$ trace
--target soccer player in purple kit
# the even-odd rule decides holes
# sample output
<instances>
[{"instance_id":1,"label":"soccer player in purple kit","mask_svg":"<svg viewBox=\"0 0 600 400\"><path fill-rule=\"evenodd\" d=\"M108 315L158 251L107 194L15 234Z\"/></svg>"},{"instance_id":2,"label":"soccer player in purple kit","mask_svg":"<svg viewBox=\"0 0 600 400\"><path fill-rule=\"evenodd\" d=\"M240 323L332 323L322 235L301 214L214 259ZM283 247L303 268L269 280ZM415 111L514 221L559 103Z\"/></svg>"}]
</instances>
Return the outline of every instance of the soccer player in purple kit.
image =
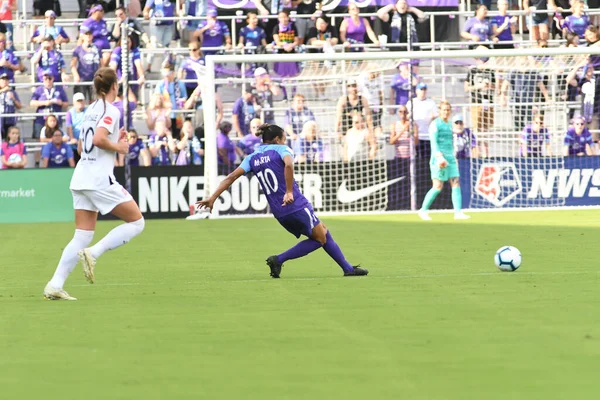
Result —
<instances>
[{"instance_id":1,"label":"soccer player in purple kit","mask_svg":"<svg viewBox=\"0 0 600 400\"><path fill-rule=\"evenodd\" d=\"M276 125L264 124L256 131L256 136L262 136L263 144L253 153L244 159L240 165L222 181L214 193L207 199L196 202L197 207L205 207L212 211L214 203L222 193L243 175L252 172L256 175L274 216L285 229L298 238L302 235L309 237L281 254L268 257L266 261L270 269L270 277L279 278L283 264L287 261L305 256L322 247L336 262L344 272L344 276L363 276L368 274L368 270L350 264L346 260L341 250L325 226L317 217L310 202L304 197L294 179L294 155L292 151L286 144L286 135L284 129Z\"/></svg>"}]
</instances>

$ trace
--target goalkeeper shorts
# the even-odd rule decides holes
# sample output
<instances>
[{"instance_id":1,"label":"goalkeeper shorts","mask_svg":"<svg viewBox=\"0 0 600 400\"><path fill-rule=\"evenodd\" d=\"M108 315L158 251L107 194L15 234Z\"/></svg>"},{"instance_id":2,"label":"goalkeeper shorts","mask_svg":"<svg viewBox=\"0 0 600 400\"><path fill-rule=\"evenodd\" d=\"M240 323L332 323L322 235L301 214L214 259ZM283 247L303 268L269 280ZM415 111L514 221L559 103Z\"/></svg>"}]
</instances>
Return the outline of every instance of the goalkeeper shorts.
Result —
<instances>
[{"instance_id":1,"label":"goalkeeper shorts","mask_svg":"<svg viewBox=\"0 0 600 400\"><path fill-rule=\"evenodd\" d=\"M430 164L431 176L432 180L436 179L444 182L449 180L451 178L455 178L460 176L459 173L458 164L455 158L450 158L452 159L447 159L448 165L444 168L440 168L435 164Z\"/></svg>"}]
</instances>

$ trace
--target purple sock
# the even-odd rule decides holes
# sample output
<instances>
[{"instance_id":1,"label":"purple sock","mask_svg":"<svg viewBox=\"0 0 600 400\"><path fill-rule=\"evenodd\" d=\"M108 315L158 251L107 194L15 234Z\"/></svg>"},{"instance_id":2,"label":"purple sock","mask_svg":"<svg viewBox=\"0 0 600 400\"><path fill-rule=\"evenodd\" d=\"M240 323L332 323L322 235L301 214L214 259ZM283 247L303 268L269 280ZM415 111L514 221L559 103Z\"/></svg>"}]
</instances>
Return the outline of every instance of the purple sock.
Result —
<instances>
[{"instance_id":1,"label":"purple sock","mask_svg":"<svg viewBox=\"0 0 600 400\"><path fill-rule=\"evenodd\" d=\"M286 261L302 257L314 251L322 246L320 242L312 239L307 239L298 243L294 246L278 256L278 261L281 265Z\"/></svg>"},{"instance_id":2,"label":"purple sock","mask_svg":"<svg viewBox=\"0 0 600 400\"><path fill-rule=\"evenodd\" d=\"M345 258L340 248L334 240L328 230L326 238L327 239L326 243L323 247L330 257L334 259L339 266L346 272L349 271L353 271L353 266L348 263Z\"/></svg>"}]
</instances>

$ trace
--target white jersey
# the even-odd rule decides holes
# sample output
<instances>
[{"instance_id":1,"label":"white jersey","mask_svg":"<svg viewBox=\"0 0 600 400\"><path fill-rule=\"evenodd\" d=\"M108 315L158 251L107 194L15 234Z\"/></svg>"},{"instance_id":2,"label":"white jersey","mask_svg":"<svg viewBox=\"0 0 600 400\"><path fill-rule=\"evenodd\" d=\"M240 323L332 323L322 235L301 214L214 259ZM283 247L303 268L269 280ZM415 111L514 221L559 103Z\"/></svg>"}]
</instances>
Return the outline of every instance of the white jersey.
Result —
<instances>
[{"instance_id":1,"label":"white jersey","mask_svg":"<svg viewBox=\"0 0 600 400\"><path fill-rule=\"evenodd\" d=\"M114 176L115 152L103 150L93 145L93 138L98 128L102 127L108 130L109 134L108 137L111 142L117 143L119 136L119 126L120 112L115 106L102 100L97 100L86 109L79 138L82 142L82 152L80 161L77 164L70 183L70 189L75 190L100 190L105 189L117 181Z\"/></svg>"}]
</instances>

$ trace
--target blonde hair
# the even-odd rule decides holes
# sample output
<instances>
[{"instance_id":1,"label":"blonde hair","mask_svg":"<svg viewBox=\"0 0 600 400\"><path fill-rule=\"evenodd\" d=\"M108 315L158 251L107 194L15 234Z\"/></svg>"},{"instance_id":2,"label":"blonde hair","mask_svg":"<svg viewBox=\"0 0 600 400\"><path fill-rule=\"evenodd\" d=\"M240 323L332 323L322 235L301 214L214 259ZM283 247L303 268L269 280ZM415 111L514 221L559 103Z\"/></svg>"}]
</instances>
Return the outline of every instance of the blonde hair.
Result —
<instances>
[{"instance_id":1,"label":"blonde hair","mask_svg":"<svg viewBox=\"0 0 600 400\"><path fill-rule=\"evenodd\" d=\"M312 120L305 123L304 123L301 134L302 137L305 137L307 133L309 133L313 130L311 129L315 129L315 133L317 130L317 125L316 121L312 121Z\"/></svg>"}]
</instances>

